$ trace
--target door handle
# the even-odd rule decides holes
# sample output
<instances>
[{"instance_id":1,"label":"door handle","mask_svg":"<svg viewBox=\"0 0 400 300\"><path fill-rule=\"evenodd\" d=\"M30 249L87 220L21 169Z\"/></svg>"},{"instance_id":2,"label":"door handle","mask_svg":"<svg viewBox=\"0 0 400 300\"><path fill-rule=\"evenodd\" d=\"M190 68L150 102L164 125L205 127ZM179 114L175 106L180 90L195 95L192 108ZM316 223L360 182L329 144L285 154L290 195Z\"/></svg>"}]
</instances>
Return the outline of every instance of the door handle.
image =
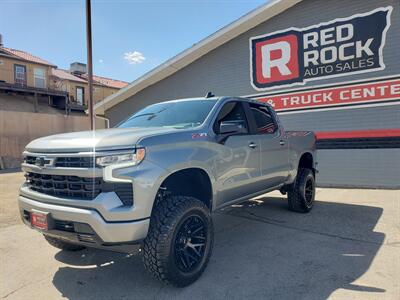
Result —
<instances>
[{"instance_id":1,"label":"door handle","mask_svg":"<svg viewBox=\"0 0 400 300\"><path fill-rule=\"evenodd\" d=\"M286 145L285 144L285 141L284 140L280 140L279 144L282 146Z\"/></svg>"},{"instance_id":2,"label":"door handle","mask_svg":"<svg viewBox=\"0 0 400 300\"><path fill-rule=\"evenodd\" d=\"M251 142L248 146L253 149L255 149L257 146L255 143Z\"/></svg>"}]
</instances>

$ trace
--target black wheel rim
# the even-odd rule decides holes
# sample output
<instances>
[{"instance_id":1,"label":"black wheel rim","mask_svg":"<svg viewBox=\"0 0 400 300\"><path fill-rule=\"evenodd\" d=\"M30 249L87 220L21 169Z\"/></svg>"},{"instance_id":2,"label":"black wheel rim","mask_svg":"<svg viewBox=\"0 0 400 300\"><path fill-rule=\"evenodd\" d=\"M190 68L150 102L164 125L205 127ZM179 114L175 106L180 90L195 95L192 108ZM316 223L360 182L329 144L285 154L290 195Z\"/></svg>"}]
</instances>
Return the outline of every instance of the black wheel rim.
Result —
<instances>
[{"instance_id":1,"label":"black wheel rim","mask_svg":"<svg viewBox=\"0 0 400 300\"><path fill-rule=\"evenodd\" d=\"M203 219L196 215L191 215L182 222L178 229L175 240L174 247L174 251L176 263L179 269L183 272L190 272L200 265L203 259L205 253L207 241L207 230L206 225Z\"/></svg>"},{"instance_id":2,"label":"black wheel rim","mask_svg":"<svg viewBox=\"0 0 400 300\"><path fill-rule=\"evenodd\" d=\"M306 182L305 189L305 198L307 205L308 205L312 204L314 195L314 183L312 179L308 179Z\"/></svg>"}]
</instances>

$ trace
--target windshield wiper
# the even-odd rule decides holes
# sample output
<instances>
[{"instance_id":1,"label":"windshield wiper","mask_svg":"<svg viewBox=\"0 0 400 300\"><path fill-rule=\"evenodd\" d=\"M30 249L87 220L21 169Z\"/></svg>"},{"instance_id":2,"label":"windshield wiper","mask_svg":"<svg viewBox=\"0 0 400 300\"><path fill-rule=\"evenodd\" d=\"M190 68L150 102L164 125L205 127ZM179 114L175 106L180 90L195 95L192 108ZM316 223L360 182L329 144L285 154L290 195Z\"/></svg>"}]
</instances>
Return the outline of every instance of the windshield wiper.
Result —
<instances>
[{"instance_id":1,"label":"windshield wiper","mask_svg":"<svg viewBox=\"0 0 400 300\"><path fill-rule=\"evenodd\" d=\"M168 125L163 126L163 127L172 128L182 129L191 127L195 127L201 124L200 122L194 122L196 123L190 122L192 123L184 123L180 124Z\"/></svg>"},{"instance_id":2,"label":"windshield wiper","mask_svg":"<svg viewBox=\"0 0 400 300\"><path fill-rule=\"evenodd\" d=\"M149 116L148 120L149 120L155 117L156 115L156 113L146 113L144 114L139 115L135 116L134 116L130 119L128 121L138 118L138 117Z\"/></svg>"},{"instance_id":3,"label":"windshield wiper","mask_svg":"<svg viewBox=\"0 0 400 300\"><path fill-rule=\"evenodd\" d=\"M140 117L145 116L151 116L147 119L150 120L156 116L158 114L166 110L168 108L164 108L159 111L155 113L155 112L141 114L136 116L133 116L130 120Z\"/></svg>"}]
</instances>

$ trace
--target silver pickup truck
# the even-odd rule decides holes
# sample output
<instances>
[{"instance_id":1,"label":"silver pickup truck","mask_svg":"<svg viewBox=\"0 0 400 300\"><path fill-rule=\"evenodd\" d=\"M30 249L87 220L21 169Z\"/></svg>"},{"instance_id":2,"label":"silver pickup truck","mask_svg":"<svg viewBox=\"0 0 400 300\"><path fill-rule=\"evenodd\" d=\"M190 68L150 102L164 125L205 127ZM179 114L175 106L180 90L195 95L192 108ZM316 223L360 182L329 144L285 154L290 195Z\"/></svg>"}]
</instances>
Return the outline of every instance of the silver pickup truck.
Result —
<instances>
[{"instance_id":1,"label":"silver pickup truck","mask_svg":"<svg viewBox=\"0 0 400 300\"><path fill-rule=\"evenodd\" d=\"M25 173L26 181L21 188L18 201L22 219L27 225L40 231L51 245L64 250L78 250L88 246L119 251L142 249L145 268L158 279L179 286L189 285L201 275L209 260L213 245L213 224L210 212L277 189L288 196L288 209L299 212L309 212L313 206L315 191L315 135L311 132L285 132L276 114L269 105L245 98L231 97L206 97L204 98L175 100L152 105L136 113L112 129L60 134L34 140L26 146L22 168Z\"/></svg>"}]
</instances>

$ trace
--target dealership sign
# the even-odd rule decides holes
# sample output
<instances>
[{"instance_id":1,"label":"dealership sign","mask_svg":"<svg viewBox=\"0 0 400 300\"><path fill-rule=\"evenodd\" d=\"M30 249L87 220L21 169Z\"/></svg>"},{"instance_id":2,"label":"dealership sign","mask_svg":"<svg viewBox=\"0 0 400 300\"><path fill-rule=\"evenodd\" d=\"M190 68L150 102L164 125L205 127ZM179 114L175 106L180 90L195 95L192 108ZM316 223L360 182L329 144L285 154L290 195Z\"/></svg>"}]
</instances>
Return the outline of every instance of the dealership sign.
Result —
<instances>
[{"instance_id":1,"label":"dealership sign","mask_svg":"<svg viewBox=\"0 0 400 300\"><path fill-rule=\"evenodd\" d=\"M333 86L323 86L310 89L303 89L296 91L290 91L277 93L266 95L253 95L252 97L262 102L266 102L273 106L275 110L279 112L300 111L314 109L323 109L335 107L340 107L352 105L378 105L400 103L400 77L396 76L391 78L380 78L373 81L367 81L349 82Z\"/></svg>"},{"instance_id":2,"label":"dealership sign","mask_svg":"<svg viewBox=\"0 0 400 300\"><path fill-rule=\"evenodd\" d=\"M392 6L378 8L364 14L357 14L347 18L338 19L305 28L292 28L264 35L254 37L250 39L250 47L251 83L256 90L266 90L297 85L303 85L309 81L360 73L381 70L385 68L383 57L383 48L385 43L386 33L390 26L390 17Z\"/></svg>"}]
</instances>

